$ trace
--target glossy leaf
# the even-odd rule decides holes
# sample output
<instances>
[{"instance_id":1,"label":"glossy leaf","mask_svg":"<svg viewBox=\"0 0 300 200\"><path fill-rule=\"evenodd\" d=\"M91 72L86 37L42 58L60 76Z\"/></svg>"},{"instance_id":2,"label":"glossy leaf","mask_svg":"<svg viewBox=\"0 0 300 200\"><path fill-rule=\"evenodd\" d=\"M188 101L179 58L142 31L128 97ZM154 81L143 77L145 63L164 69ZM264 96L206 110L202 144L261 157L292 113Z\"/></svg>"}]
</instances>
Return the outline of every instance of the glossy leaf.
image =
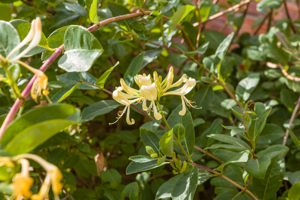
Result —
<instances>
[{"instance_id":1,"label":"glossy leaf","mask_svg":"<svg viewBox=\"0 0 300 200\"><path fill-rule=\"evenodd\" d=\"M229 135L217 134L210 134L212 135L208 135L207 137L212 138L221 142L227 143L239 147L244 150L251 150L251 149L247 143L242 140L235 137L227 136Z\"/></svg>"},{"instance_id":2,"label":"glossy leaf","mask_svg":"<svg viewBox=\"0 0 300 200\"><path fill-rule=\"evenodd\" d=\"M119 63L118 61L115 65L106 71L101 76L95 83L95 85L97 85L102 88L104 88L105 83L107 79L113 70Z\"/></svg>"},{"instance_id":3,"label":"glossy leaf","mask_svg":"<svg viewBox=\"0 0 300 200\"><path fill-rule=\"evenodd\" d=\"M97 0L93 0L93 1L90 7L89 13L89 17L92 23L97 23L99 22L97 12L97 6L98 8L97 2L98 2Z\"/></svg>"},{"instance_id":4,"label":"glossy leaf","mask_svg":"<svg viewBox=\"0 0 300 200\"><path fill-rule=\"evenodd\" d=\"M71 95L73 91L77 89L81 84L82 83L78 83L75 85L71 85L67 86L54 95L53 98L51 99L52 101L52 103L59 103L66 99L67 97Z\"/></svg>"},{"instance_id":5,"label":"glossy leaf","mask_svg":"<svg viewBox=\"0 0 300 200\"><path fill-rule=\"evenodd\" d=\"M257 159L252 159L247 162L246 166L246 170L249 174L254 176L255 177L262 179L264 179L266 173L269 166L271 162L271 159L269 157L265 156L262 156Z\"/></svg>"},{"instance_id":6,"label":"glossy leaf","mask_svg":"<svg viewBox=\"0 0 300 200\"><path fill-rule=\"evenodd\" d=\"M0 30L2 30L0 36L0 54L5 57L20 43L20 39L17 31L10 23L2 21L0 21ZM11 57L12 58L17 55L18 55L18 51Z\"/></svg>"},{"instance_id":7,"label":"glossy leaf","mask_svg":"<svg viewBox=\"0 0 300 200\"><path fill-rule=\"evenodd\" d=\"M127 85L131 87L134 82L134 76L138 74L142 67L144 56L145 53L141 53L132 60L124 75L124 80Z\"/></svg>"},{"instance_id":8,"label":"glossy leaf","mask_svg":"<svg viewBox=\"0 0 300 200\"><path fill-rule=\"evenodd\" d=\"M161 166L167 164L165 163L160 164L162 165L157 165L157 159L149 162L142 163L138 163L132 162L127 166L126 170L126 174L128 175L139 172L144 171L151 170L149 169L154 169Z\"/></svg>"},{"instance_id":9,"label":"glossy leaf","mask_svg":"<svg viewBox=\"0 0 300 200\"><path fill-rule=\"evenodd\" d=\"M171 130L165 133L162 137L159 142L159 145L161 148L162 153L169 157L172 157L173 155L173 129L171 129Z\"/></svg>"},{"instance_id":10,"label":"glossy leaf","mask_svg":"<svg viewBox=\"0 0 300 200\"><path fill-rule=\"evenodd\" d=\"M81 122L84 122L92 120L96 117L108 113L116 108L120 106L121 105L117 102L113 100L102 100L83 109L82 114Z\"/></svg>"},{"instance_id":11,"label":"glossy leaf","mask_svg":"<svg viewBox=\"0 0 300 200\"><path fill-rule=\"evenodd\" d=\"M154 149L156 153L159 153L160 148L159 145L160 140L159 140L158 136L154 133L144 128L142 128L141 127L140 132L141 139L145 146L149 146L152 147L153 151Z\"/></svg>"},{"instance_id":12,"label":"glossy leaf","mask_svg":"<svg viewBox=\"0 0 300 200\"><path fill-rule=\"evenodd\" d=\"M240 81L236 89L236 96L240 101L244 101L244 102L248 100L251 94L254 90L258 84L260 79L260 77L258 73L251 73L253 74L249 74L248 77L245 78Z\"/></svg>"}]
</instances>

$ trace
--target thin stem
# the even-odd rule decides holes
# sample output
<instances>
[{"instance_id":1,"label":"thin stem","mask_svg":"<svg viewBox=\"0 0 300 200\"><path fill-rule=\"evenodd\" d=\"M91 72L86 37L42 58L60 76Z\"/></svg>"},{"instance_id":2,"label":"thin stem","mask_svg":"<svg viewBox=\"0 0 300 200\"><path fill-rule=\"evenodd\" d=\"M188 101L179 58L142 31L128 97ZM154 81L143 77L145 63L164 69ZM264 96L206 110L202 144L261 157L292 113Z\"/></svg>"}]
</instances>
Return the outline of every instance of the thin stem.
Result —
<instances>
[{"instance_id":1,"label":"thin stem","mask_svg":"<svg viewBox=\"0 0 300 200\"><path fill-rule=\"evenodd\" d=\"M297 33L297 30L294 24L293 20L290 15L288 9L286 0L283 0L284 8L288 19L289 19L291 26L292 29L294 33Z\"/></svg>"},{"instance_id":2,"label":"thin stem","mask_svg":"<svg viewBox=\"0 0 300 200\"><path fill-rule=\"evenodd\" d=\"M18 87L17 86L16 82L15 81L12 77L9 71L7 66L3 66L3 68L5 71L9 80L10 80L10 85L13 91L16 96L16 98L22 98L22 96Z\"/></svg>"},{"instance_id":3,"label":"thin stem","mask_svg":"<svg viewBox=\"0 0 300 200\"><path fill-rule=\"evenodd\" d=\"M199 44L200 37L201 33L202 25L201 15L197 0L194 0L194 3L197 10L199 23L198 28L198 32L197 39L196 48L198 48Z\"/></svg>"},{"instance_id":4,"label":"thin stem","mask_svg":"<svg viewBox=\"0 0 300 200\"><path fill-rule=\"evenodd\" d=\"M31 89L32 86L37 77L36 74L30 81L27 85L26 87L21 94L23 98L18 98L10 110L3 123L0 129L0 141L5 131L5 130L14 118L22 104L24 103L24 101L30 93ZM95 24L89 28L87 29L91 32L97 29L101 26L103 26L110 23L122 20L136 17L151 14L152 11L143 11L143 12L124 15L119 16L107 19L97 24ZM49 67L54 61L64 50L64 45L61 45L60 47L56 49L54 53L46 60L39 70L45 72Z\"/></svg>"},{"instance_id":5,"label":"thin stem","mask_svg":"<svg viewBox=\"0 0 300 200\"><path fill-rule=\"evenodd\" d=\"M231 42L231 44L238 35L240 30L244 23L245 18L247 14L248 10L250 6L249 5L251 4L246 4L246 9L244 10L242 18L243 18L243 22L237 29Z\"/></svg>"},{"instance_id":6,"label":"thin stem","mask_svg":"<svg viewBox=\"0 0 300 200\"><path fill-rule=\"evenodd\" d=\"M271 10L270 12L266 14L262 21L260 23L256 30L255 29L254 35L256 35L263 25L267 19L272 13Z\"/></svg>"},{"instance_id":7,"label":"thin stem","mask_svg":"<svg viewBox=\"0 0 300 200\"><path fill-rule=\"evenodd\" d=\"M283 145L286 145L287 139L289 135L289 129L290 129L293 122L295 118L299 108L300 104L300 96L297 102L293 112L289 123L289 127L286 131L285 136L283 140Z\"/></svg>"},{"instance_id":8,"label":"thin stem","mask_svg":"<svg viewBox=\"0 0 300 200\"><path fill-rule=\"evenodd\" d=\"M199 147L195 145L194 148L198 150L212 158L219 162L219 163L223 164L223 161L222 161L217 157L213 155L207 151L206 151Z\"/></svg>"}]
</instances>

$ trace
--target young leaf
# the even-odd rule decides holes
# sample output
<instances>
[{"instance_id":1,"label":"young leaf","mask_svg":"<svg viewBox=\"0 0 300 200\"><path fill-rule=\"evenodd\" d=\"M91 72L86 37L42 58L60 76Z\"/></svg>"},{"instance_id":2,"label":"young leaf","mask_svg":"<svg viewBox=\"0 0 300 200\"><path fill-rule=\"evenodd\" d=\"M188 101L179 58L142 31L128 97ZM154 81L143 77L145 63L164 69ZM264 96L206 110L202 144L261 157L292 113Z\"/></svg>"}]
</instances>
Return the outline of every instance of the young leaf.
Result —
<instances>
[{"instance_id":1,"label":"young leaf","mask_svg":"<svg viewBox=\"0 0 300 200\"><path fill-rule=\"evenodd\" d=\"M178 24L191 12L189 11L191 11L195 9L193 6L189 5L184 5L186 6L181 6L175 13L171 19L172 23L172 24L169 30L169 34L177 25Z\"/></svg>"},{"instance_id":2,"label":"young leaf","mask_svg":"<svg viewBox=\"0 0 300 200\"><path fill-rule=\"evenodd\" d=\"M92 23L97 23L99 22L97 13L97 9L98 5L97 4L97 0L93 0L93 1L90 7L89 13L89 17Z\"/></svg>"},{"instance_id":3,"label":"young leaf","mask_svg":"<svg viewBox=\"0 0 300 200\"><path fill-rule=\"evenodd\" d=\"M75 85L69 85L64 88L54 95L51 100L52 100L53 103L59 103L63 101L65 99L70 95L71 95L73 91L77 89L81 84L80 82Z\"/></svg>"},{"instance_id":4,"label":"young leaf","mask_svg":"<svg viewBox=\"0 0 300 200\"><path fill-rule=\"evenodd\" d=\"M300 186L300 181L298 182L292 186L290 190L289 191L288 196L288 200L299 200L300 198L300 192L299 194Z\"/></svg>"},{"instance_id":5,"label":"young leaf","mask_svg":"<svg viewBox=\"0 0 300 200\"><path fill-rule=\"evenodd\" d=\"M162 153L169 157L172 157L173 155L173 129L169 130L171 131L166 132L160 140L159 143L159 145L161 148Z\"/></svg>"},{"instance_id":6,"label":"young leaf","mask_svg":"<svg viewBox=\"0 0 300 200\"><path fill-rule=\"evenodd\" d=\"M113 70L119 63L118 61L114 66L109 69L103 74L101 76L96 82L95 84L102 88L104 88L105 83L108 77Z\"/></svg>"},{"instance_id":7,"label":"young leaf","mask_svg":"<svg viewBox=\"0 0 300 200\"><path fill-rule=\"evenodd\" d=\"M166 155L162 156L164 157L158 158L157 163L158 167L159 166L163 163L164 163L166 159Z\"/></svg>"}]
</instances>

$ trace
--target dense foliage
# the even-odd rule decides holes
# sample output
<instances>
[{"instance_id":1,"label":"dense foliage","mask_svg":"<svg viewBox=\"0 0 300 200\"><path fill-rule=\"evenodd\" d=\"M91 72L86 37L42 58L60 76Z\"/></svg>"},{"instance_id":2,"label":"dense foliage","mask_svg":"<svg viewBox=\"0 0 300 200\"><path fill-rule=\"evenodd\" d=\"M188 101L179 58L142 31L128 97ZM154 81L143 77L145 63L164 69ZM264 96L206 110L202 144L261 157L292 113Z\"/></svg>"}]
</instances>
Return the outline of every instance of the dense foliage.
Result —
<instances>
[{"instance_id":1,"label":"dense foliage","mask_svg":"<svg viewBox=\"0 0 300 200\"><path fill-rule=\"evenodd\" d=\"M74 199L137 200L170 199L183 200L187 199L282 200L299 200L300 196L300 121L298 117L300 101L300 85L299 22L290 18L286 0L261 0L256 6L257 11L265 14L265 18L260 18L253 24L254 34L240 33L240 29L243 24L252 0L229 0L220 3L216 0L129 0L125 1L117 0L62 0L0 0L0 125L0 199ZM207 24L224 15L228 16L225 26L234 26L234 32L228 35L207 28ZM272 15L280 8L285 8L287 17L275 22ZM266 33L257 34L264 23L268 24Z\"/></svg>"}]
</instances>

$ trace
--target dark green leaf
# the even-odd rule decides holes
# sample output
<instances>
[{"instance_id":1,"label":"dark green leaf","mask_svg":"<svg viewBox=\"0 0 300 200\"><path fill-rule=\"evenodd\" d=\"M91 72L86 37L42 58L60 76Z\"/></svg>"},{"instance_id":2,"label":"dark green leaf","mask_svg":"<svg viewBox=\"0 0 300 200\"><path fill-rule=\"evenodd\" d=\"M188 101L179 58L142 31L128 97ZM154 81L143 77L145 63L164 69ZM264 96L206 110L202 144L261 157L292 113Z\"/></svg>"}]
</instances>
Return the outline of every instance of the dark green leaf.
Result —
<instances>
[{"instance_id":1,"label":"dark green leaf","mask_svg":"<svg viewBox=\"0 0 300 200\"><path fill-rule=\"evenodd\" d=\"M105 83L108 77L113 70L119 63L118 61L115 65L106 71L104 72L106 73L102 74L100 78L96 81L95 85L97 85L102 88L104 88Z\"/></svg>"},{"instance_id":2,"label":"dark green leaf","mask_svg":"<svg viewBox=\"0 0 300 200\"><path fill-rule=\"evenodd\" d=\"M145 53L141 53L132 60L124 75L124 80L127 85L131 87L134 82L134 77L137 73L138 74L142 67L144 56Z\"/></svg>"},{"instance_id":3,"label":"dark green leaf","mask_svg":"<svg viewBox=\"0 0 300 200\"><path fill-rule=\"evenodd\" d=\"M82 115L81 122L84 122L92 120L96 117L108 113L116 108L120 106L121 105L117 102L113 100L103 100L101 101L96 103L83 109Z\"/></svg>"},{"instance_id":4,"label":"dark green leaf","mask_svg":"<svg viewBox=\"0 0 300 200\"><path fill-rule=\"evenodd\" d=\"M142 163L138 163L132 162L127 166L126 170L126 174L128 175L139 172L148 170L156 168L166 164L167 163L162 163L162 164L158 166L157 163L157 159L149 162Z\"/></svg>"},{"instance_id":5,"label":"dark green leaf","mask_svg":"<svg viewBox=\"0 0 300 200\"><path fill-rule=\"evenodd\" d=\"M144 128L141 128L140 131L141 139L145 146L149 146L153 148L151 149L154 149L156 153L159 153L160 148L159 145L160 140L159 140L158 136L154 133Z\"/></svg>"},{"instance_id":6,"label":"dark green leaf","mask_svg":"<svg viewBox=\"0 0 300 200\"><path fill-rule=\"evenodd\" d=\"M111 170L102 171L101 173L101 177L100 175L102 181L107 182L109 182L111 187L114 188L115 188L121 183L122 179L122 177L117 170L113 169L109 169Z\"/></svg>"},{"instance_id":7,"label":"dark green leaf","mask_svg":"<svg viewBox=\"0 0 300 200\"><path fill-rule=\"evenodd\" d=\"M246 170L249 174L254 176L255 177L262 179L264 179L266 172L271 162L271 159L269 157L265 156L262 156L257 159L252 159L247 162L246 166Z\"/></svg>"},{"instance_id":8,"label":"dark green leaf","mask_svg":"<svg viewBox=\"0 0 300 200\"><path fill-rule=\"evenodd\" d=\"M69 85L64 88L54 95L52 99L51 99L53 103L59 103L66 99L67 97L71 95L73 91L77 89L81 84L82 83L78 83L75 85Z\"/></svg>"},{"instance_id":9,"label":"dark green leaf","mask_svg":"<svg viewBox=\"0 0 300 200\"><path fill-rule=\"evenodd\" d=\"M237 87L236 90L236 97L237 97L239 101L244 101L244 102L248 100L251 94L254 90L258 84L260 79L260 77L258 73L252 73L248 75L249 76L243 79L239 82Z\"/></svg>"},{"instance_id":10,"label":"dark green leaf","mask_svg":"<svg viewBox=\"0 0 300 200\"><path fill-rule=\"evenodd\" d=\"M129 184L123 189L121 197L121 199L127 199L125 198L132 199L138 199L139 191L139 187L137 182L133 182Z\"/></svg>"}]
</instances>

